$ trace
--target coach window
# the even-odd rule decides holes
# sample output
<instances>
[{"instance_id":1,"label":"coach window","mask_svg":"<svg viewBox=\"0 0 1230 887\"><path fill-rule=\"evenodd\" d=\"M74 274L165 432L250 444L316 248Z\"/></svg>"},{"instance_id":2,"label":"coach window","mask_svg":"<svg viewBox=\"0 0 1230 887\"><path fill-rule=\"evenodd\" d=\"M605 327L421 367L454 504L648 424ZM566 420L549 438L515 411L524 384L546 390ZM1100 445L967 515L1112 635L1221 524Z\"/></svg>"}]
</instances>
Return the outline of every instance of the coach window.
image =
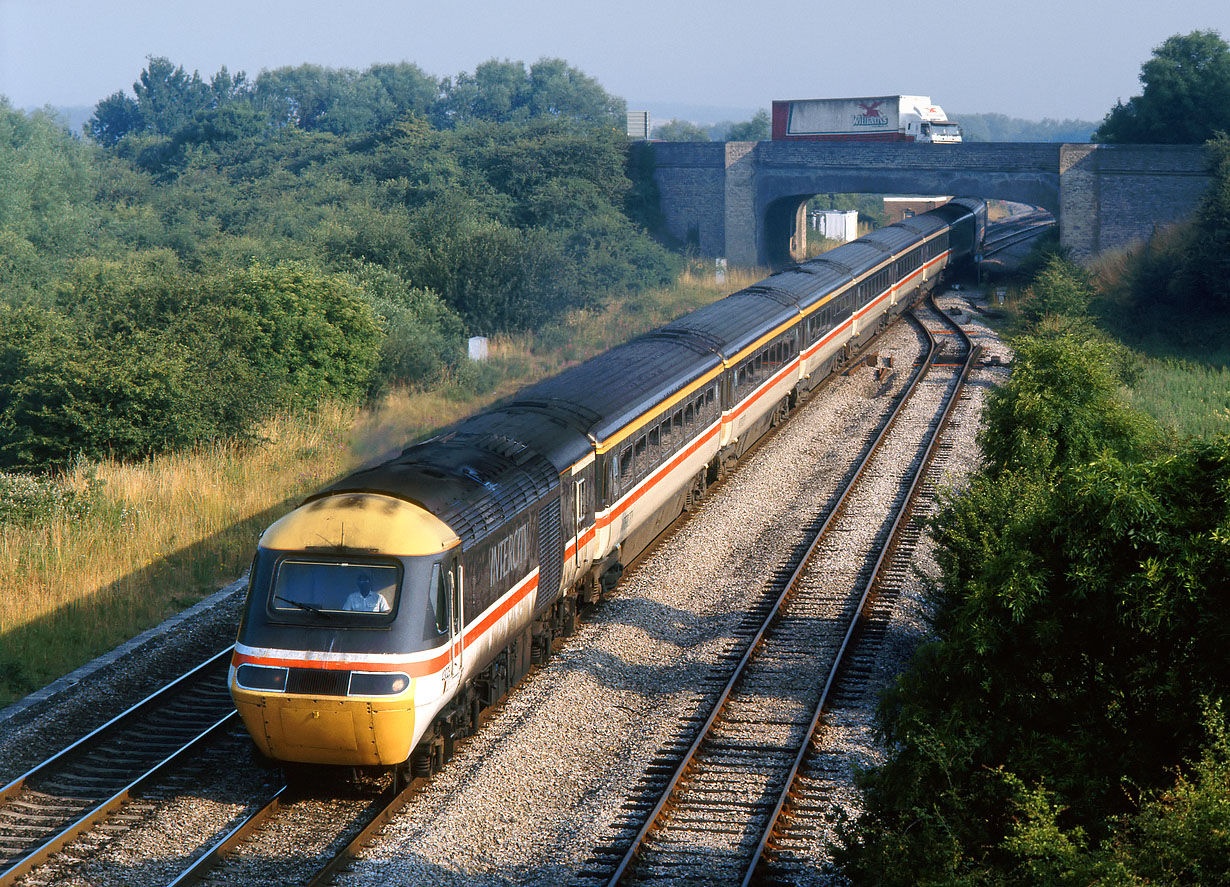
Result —
<instances>
[{"instance_id":1,"label":"coach window","mask_svg":"<svg viewBox=\"0 0 1230 887\"><path fill-rule=\"evenodd\" d=\"M645 434L637 439L634 447L635 457L635 469L638 476L642 475L646 472L648 467L647 456L647 440Z\"/></svg>"},{"instance_id":2,"label":"coach window","mask_svg":"<svg viewBox=\"0 0 1230 887\"><path fill-rule=\"evenodd\" d=\"M664 450L670 450L672 446L671 421L667 416L661 423L659 430L661 444Z\"/></svg>"},{"instance_id":3,"label":"coach window","mask_svg":"<svg viewBox=\"0 0 1230 887\"><path fill-rule=\"evenodd\" d=\"M689 428L693 426L695 421L695 413L693 404L690 402L685 406L684 415L684 424Z\"/></svg>"},{"instance_id":4,"label":"coach window","mask_svg":"<svg viewBox=\"0 0 1230 887\"><path fill-rule=\"evenodd\" d=\"M683 410L681 409L676 411L672 419L674 434L681 435L683 434L684 422Z\"/></svg>"},{"instance_id":5,"label":"coach window","mask_svg":"<svg viewBox=\"0 0 1230 887\"><path fill-rule=\"evenodd\" d=\"M632 448L629 444L620 454L619 459L619 474L621 481L625 482L632 477L633 465L633 453Z\"/></svg>"},{"instance_id":6,"label":"coach window","mask_svg":"<svg viewBox=\"0 0 1230 887\"><path fill-rule=\"evenodd\" d=\"M660 427L655 425L649 430L648 437L648 443L651 460L656 462L661 453L661 440Z\"/></svg>"},{"instance_id":7,"label":"coach window","mask_svg":"<svg viewBox=\"0 0 1230 887\"><path fill-rule=\"evenodd\" d=\"M434 600L429 600L433 610L435 626L437 636L444 636L448 631L448 588L445 575L440 569L439 564L433 564L433 584L435 588Z\"/></svg>"}]
</instances>

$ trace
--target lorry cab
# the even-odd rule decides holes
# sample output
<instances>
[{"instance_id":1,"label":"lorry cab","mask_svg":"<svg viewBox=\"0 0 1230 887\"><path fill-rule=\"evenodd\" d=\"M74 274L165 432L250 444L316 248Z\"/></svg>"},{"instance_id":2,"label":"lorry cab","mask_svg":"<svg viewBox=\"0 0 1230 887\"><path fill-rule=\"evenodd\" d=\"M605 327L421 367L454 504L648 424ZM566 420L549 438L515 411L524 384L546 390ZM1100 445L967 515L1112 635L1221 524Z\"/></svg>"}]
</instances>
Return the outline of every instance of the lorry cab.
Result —
<instances>
[{"instance_id":1,"label":"lorry cab","mask_svg":"<svg viewBox=\"0 0 1230 887\"><path fill-rule=\"evenodd\" d=\"M919 142L940 143L961 143L962 135L959 125L953 122L939 122L925 121L920 124L920 131Z\"/></svg>"}]
</instances>

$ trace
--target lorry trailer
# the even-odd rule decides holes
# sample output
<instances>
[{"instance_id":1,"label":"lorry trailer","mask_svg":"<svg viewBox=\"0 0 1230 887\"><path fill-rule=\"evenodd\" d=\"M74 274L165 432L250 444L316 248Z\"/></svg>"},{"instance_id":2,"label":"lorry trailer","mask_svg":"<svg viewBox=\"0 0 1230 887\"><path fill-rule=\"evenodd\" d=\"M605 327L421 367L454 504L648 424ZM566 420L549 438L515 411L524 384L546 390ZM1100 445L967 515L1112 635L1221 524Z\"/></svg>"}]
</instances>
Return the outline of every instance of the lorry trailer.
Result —
<instances>
[{"instance_id":1,"label":"lorry trailer","mask_svg":"<svg viewBox=\"0 0 1230 887\"><path fill-rule=\"evenodd\" d=\"M792 100L776 100L772 102L772 140L853 141L897 141L939 143L958 143L962 141L961 130L957 123L948 120L942 108L933 104L928 96L893 95L868 97Z\"/></svg>"}]
</instances>

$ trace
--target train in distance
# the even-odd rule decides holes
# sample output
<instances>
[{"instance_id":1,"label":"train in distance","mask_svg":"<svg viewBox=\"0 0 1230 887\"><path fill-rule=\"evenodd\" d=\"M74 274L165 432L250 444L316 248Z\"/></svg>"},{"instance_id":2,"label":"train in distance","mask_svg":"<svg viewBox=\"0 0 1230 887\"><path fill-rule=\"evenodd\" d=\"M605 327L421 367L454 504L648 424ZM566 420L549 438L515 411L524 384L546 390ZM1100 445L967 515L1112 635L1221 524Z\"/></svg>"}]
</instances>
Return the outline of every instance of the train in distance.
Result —
<instances>
[{"instance_id":1,"label":"train in distance","mask_svg":"<svg viewBox=\"0 0 1230 887\"><path fill-rule=\"evenodd\" d=\"M956 122L949 121L941 107L933 104L928 96L893 95L865 97L791 100L776 100L772 102L772 140L884 142L958 143L962 141L961 129Z\"/></svg>"}]
</instances>

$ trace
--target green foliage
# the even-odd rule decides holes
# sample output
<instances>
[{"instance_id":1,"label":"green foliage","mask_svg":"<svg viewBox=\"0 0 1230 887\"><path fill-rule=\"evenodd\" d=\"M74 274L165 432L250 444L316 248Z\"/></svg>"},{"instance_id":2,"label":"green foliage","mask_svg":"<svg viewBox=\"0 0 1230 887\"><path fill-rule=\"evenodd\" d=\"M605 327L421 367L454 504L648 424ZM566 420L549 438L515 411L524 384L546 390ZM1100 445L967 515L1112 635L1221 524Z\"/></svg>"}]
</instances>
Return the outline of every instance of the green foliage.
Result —
<instances>
[{"instance_id":1,"label":"green foliage","mask_svg":"<svg viewBox=\"0 0 1230 887\"><path fill-rule=\"evenodd\" d=\"M477 66L473 74L462 73L445 86L442 113L443 119L454 125L478 121L501 123L523 122L536 118L562 119L589 124L622 125L625 106L623 101L607 94L596 81L557 58L543 58L527 70L522 62L490 60Z\"/></svg>"},{"instance_id":2,"label":"green foliage","mask_svg":"<svg viewBox=\"0 0 1230 887\"><path fill-rule=\"evenodd\" d=\"M869 813L850 842L849 871L857 879L886 866L892 873L878 883L947 883L960 875L973 883L1034 883L1032 876L1010 877L1020 847L1010 844L1021 796L1007 772L1033 791L1045 786L1057 828L1074 841L1078 828L1097 841L1108 835L1117 816L1133 811L1133 786L1148 789L1165 786L1169 769L1198 753L1201 696L1226 693L1230 670L1220 652L1230 640L1218 603L1230 590L1224 564L1230 552L1230 437L1211 444L1194 444L1167 458L1132 464L1107 455L1053 478L1017 473L977 478L968 494L947 504L936 522L944 589L936 598L936 642L924 648L887 698L882 714L885 735L897 752L868 782Z\"/></svg>"},{"instance_id":3,"label":"green foliage","mask_svg":"<svg viewBox=\"0 0 1230 887\"><path fill-rule=\"evenodd\" d=\"M751 119L742 123L735 124L727 131L725 141L756 141L769 139L771 134L770 126L771 122L768 112L760 108Z\"/></svg>"},{"instance_id":4,"label":"green foliage","mask_svg":"<svg viewBox=\"0 0 1230 887\"><path fill-rule=\"evenodd\" d=\"M1156 234L1141 248L1129 254L1122 277L1116 315L1107 320L1122 327L1149 329L1178 315L1182 324L1197 329L1206 325L1212 317L1230 317L1230 137L1221 132L1206 144L1207 165L1212 179L1193 220ZM1121 322L1125 315L1130 323Z\"/></svg>"},{"instance_id":5,"label":"green foliage","mask_svg":"<svg viewBox=\"0 0 1230 887\"><path fill-rule=\"evenodd\" d=\"M709 141L710 137L707 129L690 121L673 119L653 127L652 138L667 141Z\"/></svg>"},{"instance_id":6,"label":"green foliage","mask_svg":"<svg viewBox=\"0 0 1230 887\"><path fill-rule=\"evenodd\" d=\"M1152 58L1142 65L1140 77L1143 93L1113 107L1095 134L1096 142L1119 143L1198 144L1213 137L1217 131L1230 131L1230 48L1217 32L1196 30L1186 35L1174 35L1154 49Z\"/></svg>"},{"instance_id":7,"label":"green foliage","mask_svg":"<svg viewBox=\"0 0 1230 887\"><path fill-rule=\"evenodd\" d=\"M356 272L358 285L366 292L383 331L377 362L369 386L373 394L396 384L424 388L439 381L447 371L459 365L466 354L463 321L431 291L407 286L399 277L379 266L364 263Z\"/></svg>"},{"instance_id":8,"label":"green foliage","mask_svg":"<svg viewBox=\"0 0 1230 887\"><path fill-rule=\"evenodd\" d=\"M982 442L988 465L964 493L947 501L933 524L942 579L932 598L936 641L923 647L882 704L881 725L894 757L866 779L868 814L846 833L844 857L851 878L885 884L1039 884L1142 883L1108 849L1146 846L1147 838L1117 825L1139 809L1140 792L1162 792L1173 782L1173 769L1199 754L1202 698L1230 690L1230 667L1218 653L1230 640L1218 603L1230 592L1230 436L1181 444L1173 454L1155 457L1149 425L1117 400L1116 353L1070 334L1045 333L1017 340L1012 378L991 397ZM1207 811L1181 821L1138 818L1132 829L1208 831L1227 803L1224 785L1209 783L1212 793L1188 805Z\"/></svg>"},{"instance_id":9,"label":"green foliage","mask_svg":"<svg viewBox=\"0 0 1230 887\"><path fill-rule=\"evenodd\" d=\"M0 256L0 280L17 281L28 275L38 277L38 269L30 267L35 255L59 258L85 248L99 222L93 206L95 151L71 138L52 118L42 113L27 115L11 110L7 103L0 99L0 232L4 232L7 248Z\"/></svg>"},{"instance_id":10,"label":"green foliage","mask_svg":"<svg viewBox=\"0 0 1230 887\"><path fill-rule=\"evenodd\" d=\"M484 63L471 74L439 82L411 64L376 65L363 72L306 65L263 72L252 82L223 68L210 79L153 56L128 95L120 92L99 103L87 129L96 145L74 139L49 118L0 109L0 419L0 466L45 468L64 465L76 453L142 455L221 435L246 433L271 408L310 406L321 398L370 396L394 384L422 386L456 375L465 335L537 328L568 310L670 281L679 263L641 231L624 210L641 200L641 218L652 218L649 191L632 197L622 103L562 60Z\"/></svg>"},{"instance_id":11,"label":"green foliage","mask_svg":"<svg viewBox=\"0 0 1230 887\"><path fill-rule=\"evenodd\" d=\"M101 483L97 478L85 492L79 492L65 488L54 479L46 476L21 473L0 472L0 526L6 523L28 526L37 521L47 521L56 517L77 518L86 514L96 507Z\"/></svg>"},{"instance_id":12,"label":"green foliage","mask_svg":"<svg viewBox=\"0 0 1230 887\"><path fill-rule=\"evenodd\" d=\"M1184 257L1184 269L1180 279L1189 305L1197 310L1214 310L1223 314L1230 312L1230 137L1223 131L1206 145L1208 164L1213 180L1203 198L1196 216L1195 226ZM1230 85L1226 99L1230 100Z\"/></svg>"},{"instance_id":13,"label":"green foliage","mask_svg":"<svg viewBox=\"0 0 1230 887\"><path fill-rule=\"evenodd\" d=\"M1123 364L1123 356L1110 345L1087 341L1071 333L1026 336L1012 341L1017 354L1011 379L992 394L979 438L992 476L1018 471L1042 474L1086 464L1106 451L1128 459L1146 450L1152 433L1144 418L1125 407L1119 398L1120 378L1115 369Z\"/></svg>"},{"instance_id":14,"label":"green foliage","mask_svg":"<svg viewBox=\"0 0 1230 887\"><path fill-rule=\"evenodd\" d=\"M1068 119L1060 121L1049 118L1037 121L1014 118L998 113L958 113L951 116L960 124L964 141L971 142L1089 142L1097 126L1097 122Z\"/></svg>"},{"instance_id":15,"label":"green foliage","mask_svg":"<svg viewBox=\"0 0 1230 887\"><path fill-rule=\"evenodd\" d=\"M1138 812L1117 822L1110 837L1093 847L1080 827L1065 829L1061 822L1063 809L1056 804L1054 794L1039 786L1032 789L1010 774L1006 776L1013 790L1017 819L1003 846L1016 861L1015 869L1025 883L1036 885L1095 885L1137 887L1153 884L1201 885L1230 883L1230 742L1220 704L1206 708L1206 728L1209 738L1196 763L1180 771L1174 785L1146 792Z\"/></svg>"},{"instance_id":16,"label":"green foliage","mask_svg":"<svg viewBox=\"0 0 1230 887\"><path fill-rule=\"evenodd\" d=\"M322 397L358 397L367 390L378 349L378 327L369 307L350 282L290 263L201 276L184 273L172 256L154 252L125 263L82 260L59 288L56 308L0 305L0 463L27 469L66 465L75 455L137 457L219 436L244 434L258 418L287 405L311 406Z\"/></svg>"},{"instance_id":17,"label":"green foliage","mask_svg":"<svg viewBox=\"0 0 1230 887\"><path fill-rule=\"evenodd\" d=\"M1027 323L1036 324L1046 317L1059 317L1071 319L1085 318L1097 292L1087 273L1079 266L1058 255L1052 255L1035 275L1032 284L1026 292L1022 314Z\"/></svg>"},{"instance_id":18,"label":"green foliage","mask_svg":"<svg viewBox=\"0 0 1230 887\"><path fill-rule=\"evenodd\" d=\"M88 135L105 147L113 147L130 134L172 136L203 112L221 107L240 98L246 98L249 88L244 73L232 76L224 66L207 83L196 70L190 75L164 57L150 57L147 66L133 85L134 99L119 91L100 103L85 128Z\"/></svg>"},{"instance_id":19,"label":"green foliage","mask_svg":"<svg viewBox=\"0 0 1230 887\"><path fill-rule=\"evenodd\" d=\"M387 126L399 118L411 114L426 114L433 111L438 100L440 83L413 64L402 63L394 65L377 65L363 72L347 69L334 69L308 64L262 72L254 82L252 102L277 127L291 126L307 131L327 132L340 135L367 132Z\"/></svg>"},{"instance_id":20,"label":"green foliage","mask_svg":"<svg viewBox=\"0 0 1230 887\"><path fill-rule=\"evenodd\" d=\"M882 195L854 193L831 193L814 196L808 203L808 211L830 209L858 211L860 223L867 222L879 226L886 224L888 219Z\"/></svg>"}]
</instances>

